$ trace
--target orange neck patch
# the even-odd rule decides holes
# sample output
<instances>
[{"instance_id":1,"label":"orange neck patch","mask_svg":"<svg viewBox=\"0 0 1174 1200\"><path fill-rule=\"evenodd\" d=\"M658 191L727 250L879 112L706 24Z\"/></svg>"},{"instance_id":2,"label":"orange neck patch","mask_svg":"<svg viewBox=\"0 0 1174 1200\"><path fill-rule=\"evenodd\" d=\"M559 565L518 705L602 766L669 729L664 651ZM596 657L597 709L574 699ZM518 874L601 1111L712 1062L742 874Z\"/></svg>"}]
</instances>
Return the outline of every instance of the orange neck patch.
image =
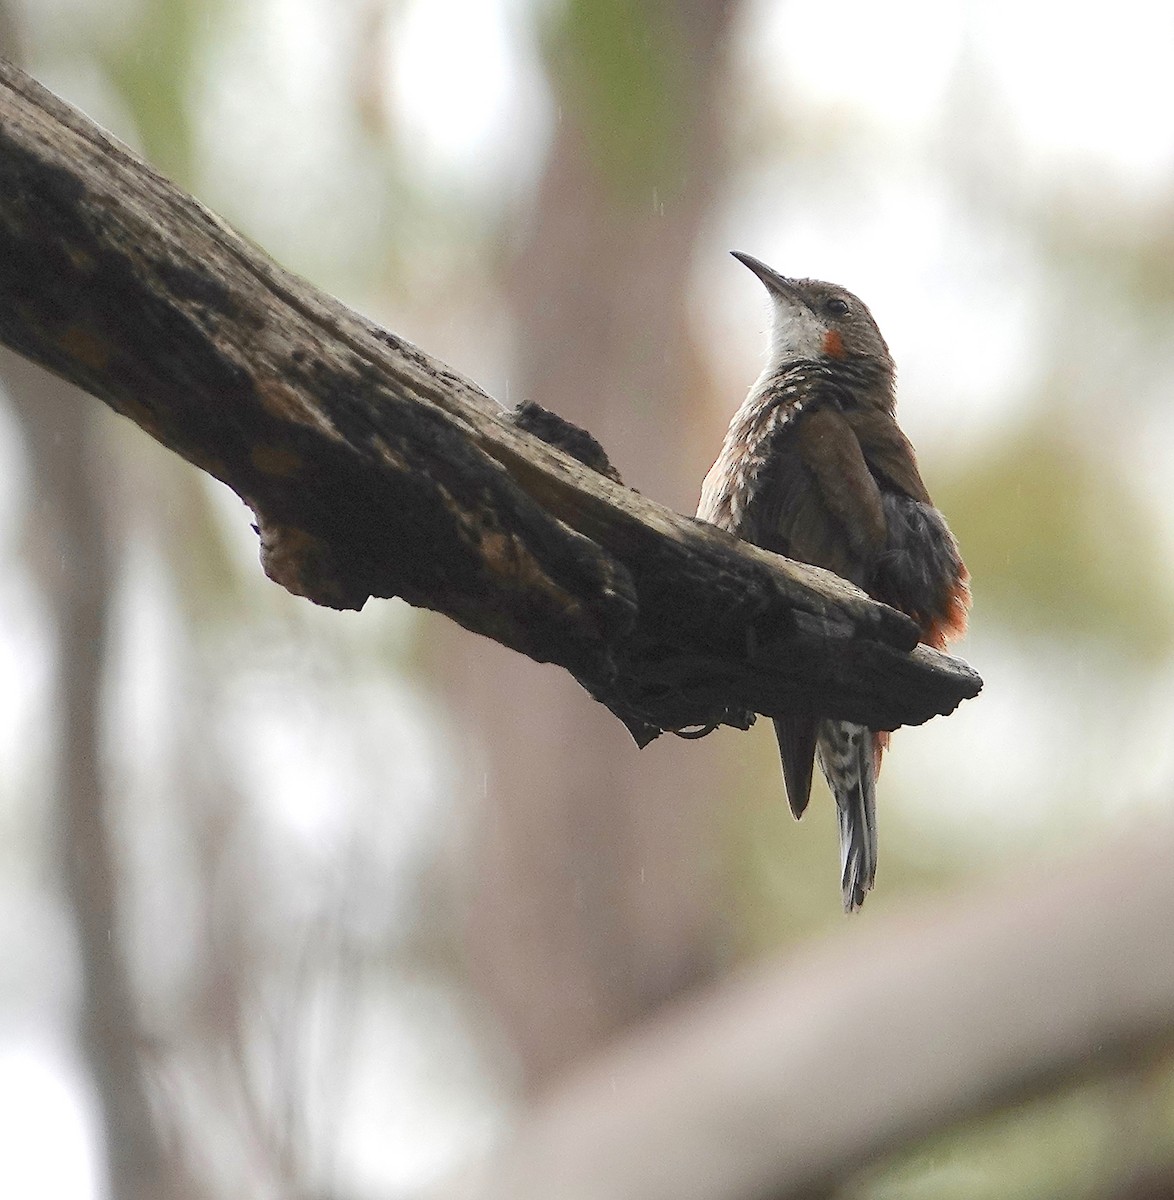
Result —
<instances>
[{"instance_id":1,"label":"orange neck patch","mask_svg":"<svg viewBox=\"0 0 1174 1200\"><path fill-rule=\"evenodd\" d=\"M823 341L823 350L828 356L838 358L843 357L845 353L842 338L839 332L835 330L830 330L825 335Z\"/></svg>"}]
</instances>

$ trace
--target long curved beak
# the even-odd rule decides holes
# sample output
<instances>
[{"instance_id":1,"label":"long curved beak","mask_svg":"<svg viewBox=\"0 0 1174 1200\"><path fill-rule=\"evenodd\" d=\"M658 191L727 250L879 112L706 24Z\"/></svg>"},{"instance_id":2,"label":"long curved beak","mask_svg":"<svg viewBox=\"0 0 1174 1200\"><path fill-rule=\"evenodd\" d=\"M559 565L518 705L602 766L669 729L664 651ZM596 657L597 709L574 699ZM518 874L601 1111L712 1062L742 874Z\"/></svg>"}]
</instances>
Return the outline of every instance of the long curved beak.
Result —
<instances>
[{"instance_id":1,"label":"long curved beak","mask_svg":"<svg viewBox=\"0 0 1174 1200\"><path fill-rule=\"evenodd\" d=\"M730 251L733 256L753 272L771 292L783 295L793 301L802 299L797 296L792 281L755 257L740 251Z\"/></svg>"}]
</instances>

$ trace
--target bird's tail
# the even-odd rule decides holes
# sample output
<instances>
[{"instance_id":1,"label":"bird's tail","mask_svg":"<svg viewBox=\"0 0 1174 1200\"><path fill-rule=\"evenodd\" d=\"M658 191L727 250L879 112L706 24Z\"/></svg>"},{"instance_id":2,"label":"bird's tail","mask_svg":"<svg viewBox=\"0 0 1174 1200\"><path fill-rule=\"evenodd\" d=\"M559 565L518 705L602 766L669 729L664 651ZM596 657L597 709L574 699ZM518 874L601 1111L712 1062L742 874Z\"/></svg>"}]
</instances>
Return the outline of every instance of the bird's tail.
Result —
<instances>
[{"instance_id":1,"label":"bird's tail","mask_svg":"<svg viewBox=\"0 0 1174 1200\"><path fill-rule=\"evenodd\" d=\"M839 819L843 901L846 912L858 909L875 881L877 850L875 787L880 747L872 731L865 727L847 722L827 720L820 723L817 746L820 765L836 800Z\"/></svg>"}]
</instances>

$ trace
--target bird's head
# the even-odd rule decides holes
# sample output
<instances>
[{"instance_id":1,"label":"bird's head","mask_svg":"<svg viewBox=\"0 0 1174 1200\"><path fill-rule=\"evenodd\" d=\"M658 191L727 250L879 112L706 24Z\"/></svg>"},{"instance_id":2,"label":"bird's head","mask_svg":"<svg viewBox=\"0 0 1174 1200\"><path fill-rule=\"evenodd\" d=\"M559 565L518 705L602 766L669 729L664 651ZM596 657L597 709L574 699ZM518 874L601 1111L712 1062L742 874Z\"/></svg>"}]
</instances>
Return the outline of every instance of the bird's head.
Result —
<instances>
[{"instance_id":1,"label":"bird's head","mask_svg":"<svg viewBox=\"0 0 1174 1200\"><path fill-rule=\"evenodd\" d=\"M765 286L772 301L771 366L776 367L797 359L835 362L841 360L870 361L892 380L893 364L886 342L868 308L856 295L837 285L810 279L794 279L786 277L752 256L735 250L732 255L755 273Z\"/></svg>"}]
</instances>

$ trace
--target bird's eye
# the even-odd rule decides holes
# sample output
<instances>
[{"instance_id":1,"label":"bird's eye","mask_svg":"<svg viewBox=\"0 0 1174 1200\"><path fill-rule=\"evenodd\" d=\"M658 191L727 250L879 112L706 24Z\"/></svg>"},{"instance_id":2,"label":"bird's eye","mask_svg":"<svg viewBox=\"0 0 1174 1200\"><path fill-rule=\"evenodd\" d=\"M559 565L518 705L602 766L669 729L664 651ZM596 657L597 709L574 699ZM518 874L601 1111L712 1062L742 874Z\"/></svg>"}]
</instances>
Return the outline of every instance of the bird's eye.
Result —
<instances>
[{"instance_id":1,"label":"bird's eye","mask_svg":"<svg viewBox=\"0 0 1174 1200\"><path fill-rule=\"evenodd\" d=\"M849 311L849 306L844 300L838 297L831 297L825 304L826 311L835 316L845 316Z\"/></svg>"}]
</instances>

